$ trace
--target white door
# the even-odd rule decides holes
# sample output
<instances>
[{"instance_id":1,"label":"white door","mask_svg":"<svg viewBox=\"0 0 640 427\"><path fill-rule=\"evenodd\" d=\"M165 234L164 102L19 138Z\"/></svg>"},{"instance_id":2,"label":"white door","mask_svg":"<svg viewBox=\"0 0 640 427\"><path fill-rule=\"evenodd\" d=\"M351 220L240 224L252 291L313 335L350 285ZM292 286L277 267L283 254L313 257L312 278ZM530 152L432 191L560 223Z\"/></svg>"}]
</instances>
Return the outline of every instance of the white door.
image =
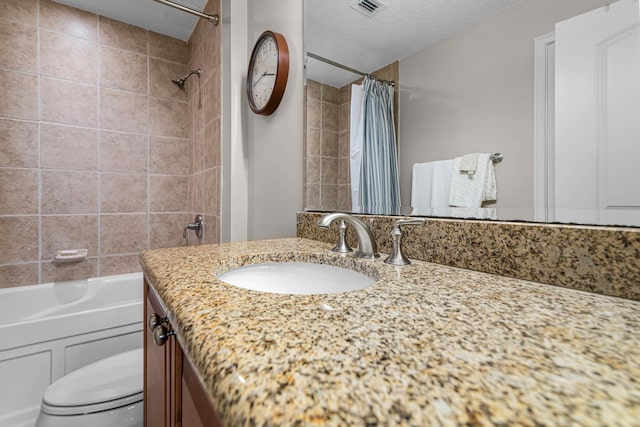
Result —
<instances>
[{"instance_id":1,"label":"white door","mask_svg":"<svg viewBox=\"0 0 640 427\"><path fill-rule=\"evenodd\" d=\"M638 117L640 110L640 30L638 8L638 0L620 0L607 6L556 24L555 159L555 217L556 221L601 224L640 225L640 121Z\"/></svg>"}]
</instances>

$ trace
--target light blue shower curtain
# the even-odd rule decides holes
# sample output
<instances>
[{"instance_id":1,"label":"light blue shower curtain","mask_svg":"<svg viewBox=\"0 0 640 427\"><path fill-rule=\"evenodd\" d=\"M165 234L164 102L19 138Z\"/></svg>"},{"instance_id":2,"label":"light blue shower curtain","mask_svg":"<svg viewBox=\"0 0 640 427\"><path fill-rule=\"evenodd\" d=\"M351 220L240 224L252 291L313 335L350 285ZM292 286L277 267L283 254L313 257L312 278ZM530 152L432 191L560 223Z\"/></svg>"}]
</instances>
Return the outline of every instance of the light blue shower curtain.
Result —
<instances>
[{"instance_id":1,"label":"light blue shower curtain","mask_svg":"<svg viewBox=\"0 0 640 427\"><path fill-rule=\"evenodd\" d=\"M382 82L366 77L363 83L362 117L363 123L362 129L363 135L359 188L360 192L360 207L362 213L381 214L399 214L401 205L398 172L393 102L394 96L394 88L390 83Z\"/></svg>"}]
</instances>

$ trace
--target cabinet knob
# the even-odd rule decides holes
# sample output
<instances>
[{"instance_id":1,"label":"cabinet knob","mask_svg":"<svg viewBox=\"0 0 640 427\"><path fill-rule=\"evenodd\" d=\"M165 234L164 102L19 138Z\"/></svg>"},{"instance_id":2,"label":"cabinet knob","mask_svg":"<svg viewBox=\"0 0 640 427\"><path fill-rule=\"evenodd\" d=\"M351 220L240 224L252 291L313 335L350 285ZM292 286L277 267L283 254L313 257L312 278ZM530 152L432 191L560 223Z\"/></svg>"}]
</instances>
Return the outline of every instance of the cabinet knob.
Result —
<instances>
[{"instance_id":1,"label":"cabinet knob","mask_svg":"<svg viewBox=\"0 0 640 427\"><path fill-rule=\"evenodd\" d=\"M168 318L164 317L164 318L160 317L158 314L154 313L149 316L147 326L148 324L149 331L154 331L156 327L160 325L168 322Z\"/></svg>"},{"instance_id":2,"label":"cabinet knob","mask_svg":"<svg viewBox=\"0 0 640 427\"><path fill-rule=\"evenodd\" d=\"M169 330L165 325L157 325L153 330L153 337L154 343L158 346L163 346L169 338L170 336L175 335L175 331Z\"/></svg>"}]
</instances>

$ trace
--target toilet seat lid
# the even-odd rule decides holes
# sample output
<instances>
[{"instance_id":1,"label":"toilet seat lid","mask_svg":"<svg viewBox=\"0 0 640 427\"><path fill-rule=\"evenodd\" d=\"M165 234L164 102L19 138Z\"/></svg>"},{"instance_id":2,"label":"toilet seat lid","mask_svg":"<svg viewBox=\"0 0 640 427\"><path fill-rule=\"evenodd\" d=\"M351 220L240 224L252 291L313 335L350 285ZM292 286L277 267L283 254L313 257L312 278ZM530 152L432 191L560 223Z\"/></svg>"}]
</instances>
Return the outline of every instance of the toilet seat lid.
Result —
<instances>
[{"instance_id":1,"label":"toilet seat lid","mask_svg":"<svg viewBox=\"0 0 640 427\"><path fill-rule=\"evenodd\" d=\"M139 348L109 357L90 364L68 374L49 386L44 395L43 402L46 406L63 407L71 407L91 405L107 402L112 402L141 393L143 388L143 349Z\"/></svg>"}]
</instances>

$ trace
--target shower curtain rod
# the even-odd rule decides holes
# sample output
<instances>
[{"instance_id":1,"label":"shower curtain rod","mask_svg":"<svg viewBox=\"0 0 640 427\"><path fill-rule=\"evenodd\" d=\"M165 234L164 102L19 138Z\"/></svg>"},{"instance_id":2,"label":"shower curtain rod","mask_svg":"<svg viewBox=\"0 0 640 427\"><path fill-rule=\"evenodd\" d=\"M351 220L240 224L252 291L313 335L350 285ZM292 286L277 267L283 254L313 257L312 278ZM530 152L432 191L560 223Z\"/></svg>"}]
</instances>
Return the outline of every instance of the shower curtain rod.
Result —
<instances>
[{"instance_id":1,"label":"shower curtain rod","mask_svg":"<svg viewBox=\"0 0 640 427\"><path fill-rule=\"evenodd\" d=\"M180 10L197 16L206 19L210 22L215 26L217 26L219 22L219 15L217 14L213 15L209 15L201 12L182 5L168 0L154 0L154 1Z\"/></svg>"},{"instance_id":2,"label":"shower curtain rod","mask_svg":"<svg viewBox=\"0 0 640 427\"><path fill-rule=\"evenodd\" d=\"M377 80L391 84L394 87L396 83L394 81L390 81L379 79L372 75L341 64L331 60L325 58L310 52L307 52L307 56L341 69L348 71L352 73L361 75L361 76L373 78Z\"/></svg>"}]
</instances>

